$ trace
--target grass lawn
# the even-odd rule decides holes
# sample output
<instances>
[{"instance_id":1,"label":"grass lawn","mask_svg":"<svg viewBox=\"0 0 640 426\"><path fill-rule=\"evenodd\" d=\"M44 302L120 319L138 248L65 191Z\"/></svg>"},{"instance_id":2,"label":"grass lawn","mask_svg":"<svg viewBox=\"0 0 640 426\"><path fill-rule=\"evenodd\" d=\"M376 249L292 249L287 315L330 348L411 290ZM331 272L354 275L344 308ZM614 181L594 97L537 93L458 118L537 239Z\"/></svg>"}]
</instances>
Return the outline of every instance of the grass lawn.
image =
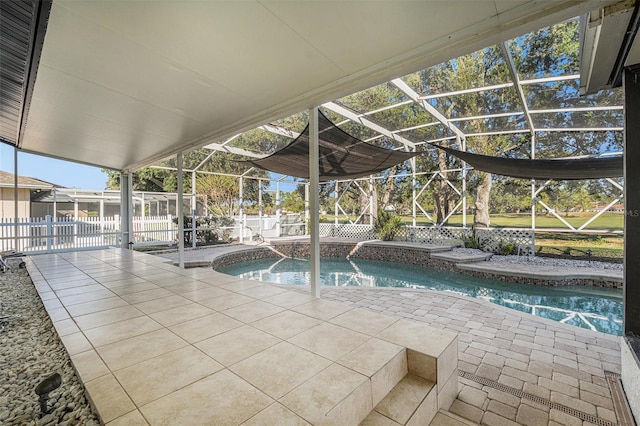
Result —
<instances>
[{"instance_id":1,"label":"grass lawn","mask_svg":"<svg viewBox=\"0 0 640 426\"><path fill-rule=\"evenodd\" d=\"M531 224L531 214L493 214L491 217L491 227L499 227L530 228ZM609 230L623 230L624 217L623 214L605 213L588 225L586 229ZM566 225L554 216L550 215L544 216L541 215L536 217L536 228L566 228ZM561 217L573 226L577 228L589 220L594 215L591 213L571 213L567 216L561 215ZM458 226L462 225L462 215L453 215L448 223L452 226ZM430 222L424 217L418 219L419 225L430 225ZM470 225L473 221L473 216L467 215L467 224ZM407 216L403 216L403 220L408 223L411 223L411 217Z\"/></svg>"},{"instance_id":2,"label":"grass lawn","mask_svg":"<svg viewBox=\"0 0 640 426\"><path fill-rule=\"evenodd\" d=\"M491 214L491 227L499 227L530 228L531 224L531 215L526 213L520 214ZM612 230L621 231L623 228L624 218L623 214L605 213L592 222L586 229L597 230ZM538 215L536 218L536 228L564 228L568 229L561 221L554 216L550 215ZM593 213L570 213L567 217L563 213L561 217L573 226L577 228L589 220ZM462 226L462 214L456 215L452 215L449 221L450 226ZM431 222L424 216L417 216L417 226L430 226ZM320 218L322 222L332 223L335 218L331 215L322 215ZM402 216L403 222L410 224L413 219L409 216ZM467 215L467 225L473 224L473 215ZM339 223L344 223L347 221L343 215L339 217ZM356 216L350 219L355 220Z\"/></svg>"}]
</instances>

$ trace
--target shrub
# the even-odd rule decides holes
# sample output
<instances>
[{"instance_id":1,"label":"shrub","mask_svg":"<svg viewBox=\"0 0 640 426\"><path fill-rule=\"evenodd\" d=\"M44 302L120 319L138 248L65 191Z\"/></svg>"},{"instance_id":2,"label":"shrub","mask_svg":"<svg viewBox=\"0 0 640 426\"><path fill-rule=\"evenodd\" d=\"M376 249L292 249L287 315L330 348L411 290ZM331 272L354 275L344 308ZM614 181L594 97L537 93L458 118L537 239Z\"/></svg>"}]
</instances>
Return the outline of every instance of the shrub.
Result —
<instances>
[{"instance_id":1,"label":"shrub","mask_svg":"<svg viewBox=\"0 0 640 426\"><path fill-rule=\"evenodd\" d=\"M379 210L377 217L374 223L374 233L376 237L384 241L392 241L398 232L402 229L403 225L401 217L387 211Z\"/></svg>"}]
</instances>

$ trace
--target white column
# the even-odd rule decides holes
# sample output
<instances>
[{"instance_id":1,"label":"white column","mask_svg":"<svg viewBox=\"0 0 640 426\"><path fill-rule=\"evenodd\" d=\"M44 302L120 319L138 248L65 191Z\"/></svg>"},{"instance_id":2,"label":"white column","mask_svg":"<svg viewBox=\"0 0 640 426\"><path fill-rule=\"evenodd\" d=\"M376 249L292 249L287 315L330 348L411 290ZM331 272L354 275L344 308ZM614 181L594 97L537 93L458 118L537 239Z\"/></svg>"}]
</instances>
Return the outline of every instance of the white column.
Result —
<instances>
[{"instance_id":1,"label":"white column","mask_svg":"<svg viewBox=\"0 0 640 426\"><path fill-rule=\"evenodd\" d=\"M99 207L100 229L100 239L102 244L104 244L105 239L104 212L104 198L99 199ZM104 191L101 196L104 197Z\"/></svg>"},{"instance_id":2,"label":"white column","mask_svg":"<svg viewBox=\"0 0 640 426\"><path fill-rule=\"evenodd\" d=\"M78 199L74 197L74 218L73 233L73 237L74 247L77 248L78 226L79 211L78 210Z\"/></svg>"},{"instance_id":3,"label":"white column","mask_svg":"<svg viewBox=\"0 0 640 426\"><path fill-rule=\"evenodd\" d=\"M308 192L310 218L309 225L309 232L311 236L310 253L310 266L311 270L310 279L311 294L318 299L320 296L320 255L319 232L319 147L318 124L318 108L315 107L309 110L309 179Z\"/></svg>"},{"instance_id":4,"label":"white column","mask_svg":"<svg viewBox=\"0 0 640 426\"><path fill-rule=\"evenodd\" d=\"M141 194L141 202L140 229L140 233L143 239L146 240L146 236L145 211L146 203L145 198L145 194L143 191Z\"/></svg>"},{"instance_id":5,"label":"white column","mask_svg":"<svg viewBox=\"0 0 640 426\"><path fill-rule=\"evenodd\" d=\"M281 204L280 195L279 182L276 182L276 224L277 230L276 234L278 237L281 236L281 222L280 224L281 216L281 211L280 202Z\"/></svg>"},{"instance_id":6,"label":"white column","mask_svg":"<svg viewBox=\"0 0 640 426\"><path fill-rule=\"evenodd\" d=\"M339 193L339 185L338 181L335 182L334 199L334 223L337 228L338 222L338 209L339 205L338 201Z\"/></svg>"},{"instance_id":7,"label":"white column","mask_svg":"<svg viewBox=\"0 0 640 426\"><path fill-rule=\"evenodd\" d=\"M417 182L416 177L416 161L415 157L411 157L410 161L412 173L412 226L415 227L416 225L416 186Z\"/></svg>"},{"instance_id":8,"label":"white column","mask_svg":"<svg viewBox=\"0 0 640 426\"><path fill-rule=\"evenodd\" d=\"M132 213L131 209L132 197L132 178L131 173L120 172L120 213L121 243L123 248L131 248L129 244L131 242L132 220Z\"/></svg>"},{"instance_id":9,"label":"white column","mask_svg":"<svg viewBox=\"0 0 640 426\"><path fill-rule=\"evenodd\" d=\"M308 235L310 234L309 226L310 214L310 207L309 202L310 204L309 197L310 183L305 185L305 200L304 204L305 208L304 216L305 220L305 234Z\"/></svg>"},{"instance_id":10,"label":"white column","mask_svg":"<svg viewBox=\"0 0 640 426\"><path fill-rule=\"evenodd\" d=\"M262 188L261 182L262 181L258 180L259 192L258 196L259 195L258 199L259 205L258 215L259 219L259 235L262 236L263 230L263 224L262 219L263 221L263 217Z\"/></svg>"},{"instance_id":11,"label":"white column","mask_svg":"<svg viewBox=\"0 0 640 426\"><path fill-rule=\"evenodd\" d=\"M179 267L184 268L184 206L183 175L183 160L182 151L177 154L177 206L178 228L178 249Z\"/></svg>"},{"instance_id":12,"label":"white column","mask_svg":"<svg viewBox=\"0 0 640 426\"><path fill-rule=\"evenodd\" d=\"M378 213L374 211L374 202L373 197L374 193L373 188L373 177L369 175L369 222L370 226L373 226L374 222L374 216Z\"/></svg>"},{"instance_id":13,"label":"white column","mask_svg":"<svg viewBox=\"0 0 640 426\"><path fill-rule=\"evenodd\" d=\"M532 246L531 248L532 256L535 256L535 241L536 219L536 190L535 179L531 179L531 219L532 241ZM535 153L536 147L535 142L535 132L533 132L531 140L531 159L535 159Z\"/></svg>"},{"instance_id":14,"label":"white column","mask_svg":"<svg viewBox=\"0 0 640 426\"><path fill-rule=\"evenodd\" d=\"M240 177L239 180L239 242L243 244L244 238L244 220L243 201L244 203L243 196L243 188L244 186L243 177Z\"/></svg>"},{"instance_id":15,"label":"white column","mask_svg":"<svg viewBox=\"0 0 640 426\"><path fill-rule=\"evenodd\" d=\"M467 220L466 214L467 206L466 200L467 190L467 167L466 162L462 161L461 163L462 169L462 222L463 228L466 228ZM466 139L463 138L460 143L464 151L466 151Z\"/></svg>"},{"instance_id":16,"label":"white column","mask_svg":"<svg viewBox=\"0 0 640 426\"><path fill-rule=\"evenodd\" d=\"M19 208L18 204L19 202L18 179L18 151L17 146L14 146L14 250L19 252L19 228L18 224Z\"/></svg>"},{"instance_id":17,"label":"white column","mask_svg":"<svg viewBox=\"0 0 640 426\"><path fill-rule=\"evenodd\" d=\"M191 188L192 192L191 200L192 214L192 248L196 248L196 243L197 225L196 220L197 216L196 187L196 173L194 170L192 173L192 184Z\"/></svg>"}]
</instances>

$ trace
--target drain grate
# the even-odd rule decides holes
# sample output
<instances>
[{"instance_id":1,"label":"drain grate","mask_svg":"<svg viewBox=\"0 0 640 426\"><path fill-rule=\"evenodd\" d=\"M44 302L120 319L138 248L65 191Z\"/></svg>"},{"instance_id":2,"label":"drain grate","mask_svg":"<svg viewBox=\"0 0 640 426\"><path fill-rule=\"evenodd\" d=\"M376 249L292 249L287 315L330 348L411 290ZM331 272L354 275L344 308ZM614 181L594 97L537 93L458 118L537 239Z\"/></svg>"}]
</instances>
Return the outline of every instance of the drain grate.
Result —
<instances>
[{"instance_id":1,"label":"drain grate","mask_svg":"<svg viewBox=\"0 0 640 426\"><path fill-rule=\"evenodd\" d=\"M616 423L612 422L558 403L540 397L500 383L466 372L459 370L459 376L472 381L521 398L524 398L529 400L559 411L600 426L616 426Z\"/></svg>"},{"instance_id":2,"label":"drain grate","mask_svg":"<svg viewBox=\"0 0 640 426\"><path fill-rule=\"evenodd\" d=\"M629 406L622 386L620 374L608 371L604 371L605 375L613 400L614 410L621 426L635 426L635 422Z\"/></svg>"}]
</instances>

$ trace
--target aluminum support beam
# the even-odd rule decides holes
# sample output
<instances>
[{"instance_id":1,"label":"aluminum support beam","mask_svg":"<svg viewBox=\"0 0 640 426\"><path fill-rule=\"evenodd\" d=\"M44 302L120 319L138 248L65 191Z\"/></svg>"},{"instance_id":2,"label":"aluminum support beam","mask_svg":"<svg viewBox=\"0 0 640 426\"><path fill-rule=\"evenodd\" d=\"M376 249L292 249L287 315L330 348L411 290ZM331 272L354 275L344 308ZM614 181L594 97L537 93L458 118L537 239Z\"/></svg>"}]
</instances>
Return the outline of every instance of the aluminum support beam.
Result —
<instances>
[{"instance_id":1,"label":"aluminum support beam","mask_svg":"<svg viewBox=\"0 0 640 426\"><path fill-rule=\"evenodd\" d=\"M391 81L394 85L416 103L421 106L430 114L439 121L461 139L465 139L466 137L464 133L458 127L453 124L441 113L434 107L425 100L421 99L417 92L407 85L403 80L398 78Z\"/></svg>"},{"instance_id":2,"label":"aluminum support beam","mask_svg":"<svg viewBox=\"0 0 640 426\"><path fill-rule=\"evenodd\" d=\"M320 252L319 229L319 161L318 108L316 107L309 110L309 184L308 186L310 195L309 199L310 209L310 232L311 236L310 253L310 284L312 297L320 298Z\"/></svg>"},{"instance_id":3,"label":"aluminum support beam","mask_svg":"<svg viewBox=\"0 0 640 426\"><path fill-rule=\"evenodd\" d=\"M506 41L500 44L500 47L510 75L516 89L520 103L523 108L523 111L530 131L533 135L535 132L535 128L529 110L525 95L523 91L513 58Z\"/></svg>"},{"instance_id":4,"label":"aluminum support beam","mask_svg":"<svg viewBox=\"0 0 640 426\"><path fill-rule=\"evenodd\" d=\"M385 136L402 144L407 147L414 147L415 143L399 135L395 134L391 131L375 123L370 120L355 113L333 102L329 102L322 105L322 106L343 116L366 127L371 129Z\"/></svg>"}]
</instances>

